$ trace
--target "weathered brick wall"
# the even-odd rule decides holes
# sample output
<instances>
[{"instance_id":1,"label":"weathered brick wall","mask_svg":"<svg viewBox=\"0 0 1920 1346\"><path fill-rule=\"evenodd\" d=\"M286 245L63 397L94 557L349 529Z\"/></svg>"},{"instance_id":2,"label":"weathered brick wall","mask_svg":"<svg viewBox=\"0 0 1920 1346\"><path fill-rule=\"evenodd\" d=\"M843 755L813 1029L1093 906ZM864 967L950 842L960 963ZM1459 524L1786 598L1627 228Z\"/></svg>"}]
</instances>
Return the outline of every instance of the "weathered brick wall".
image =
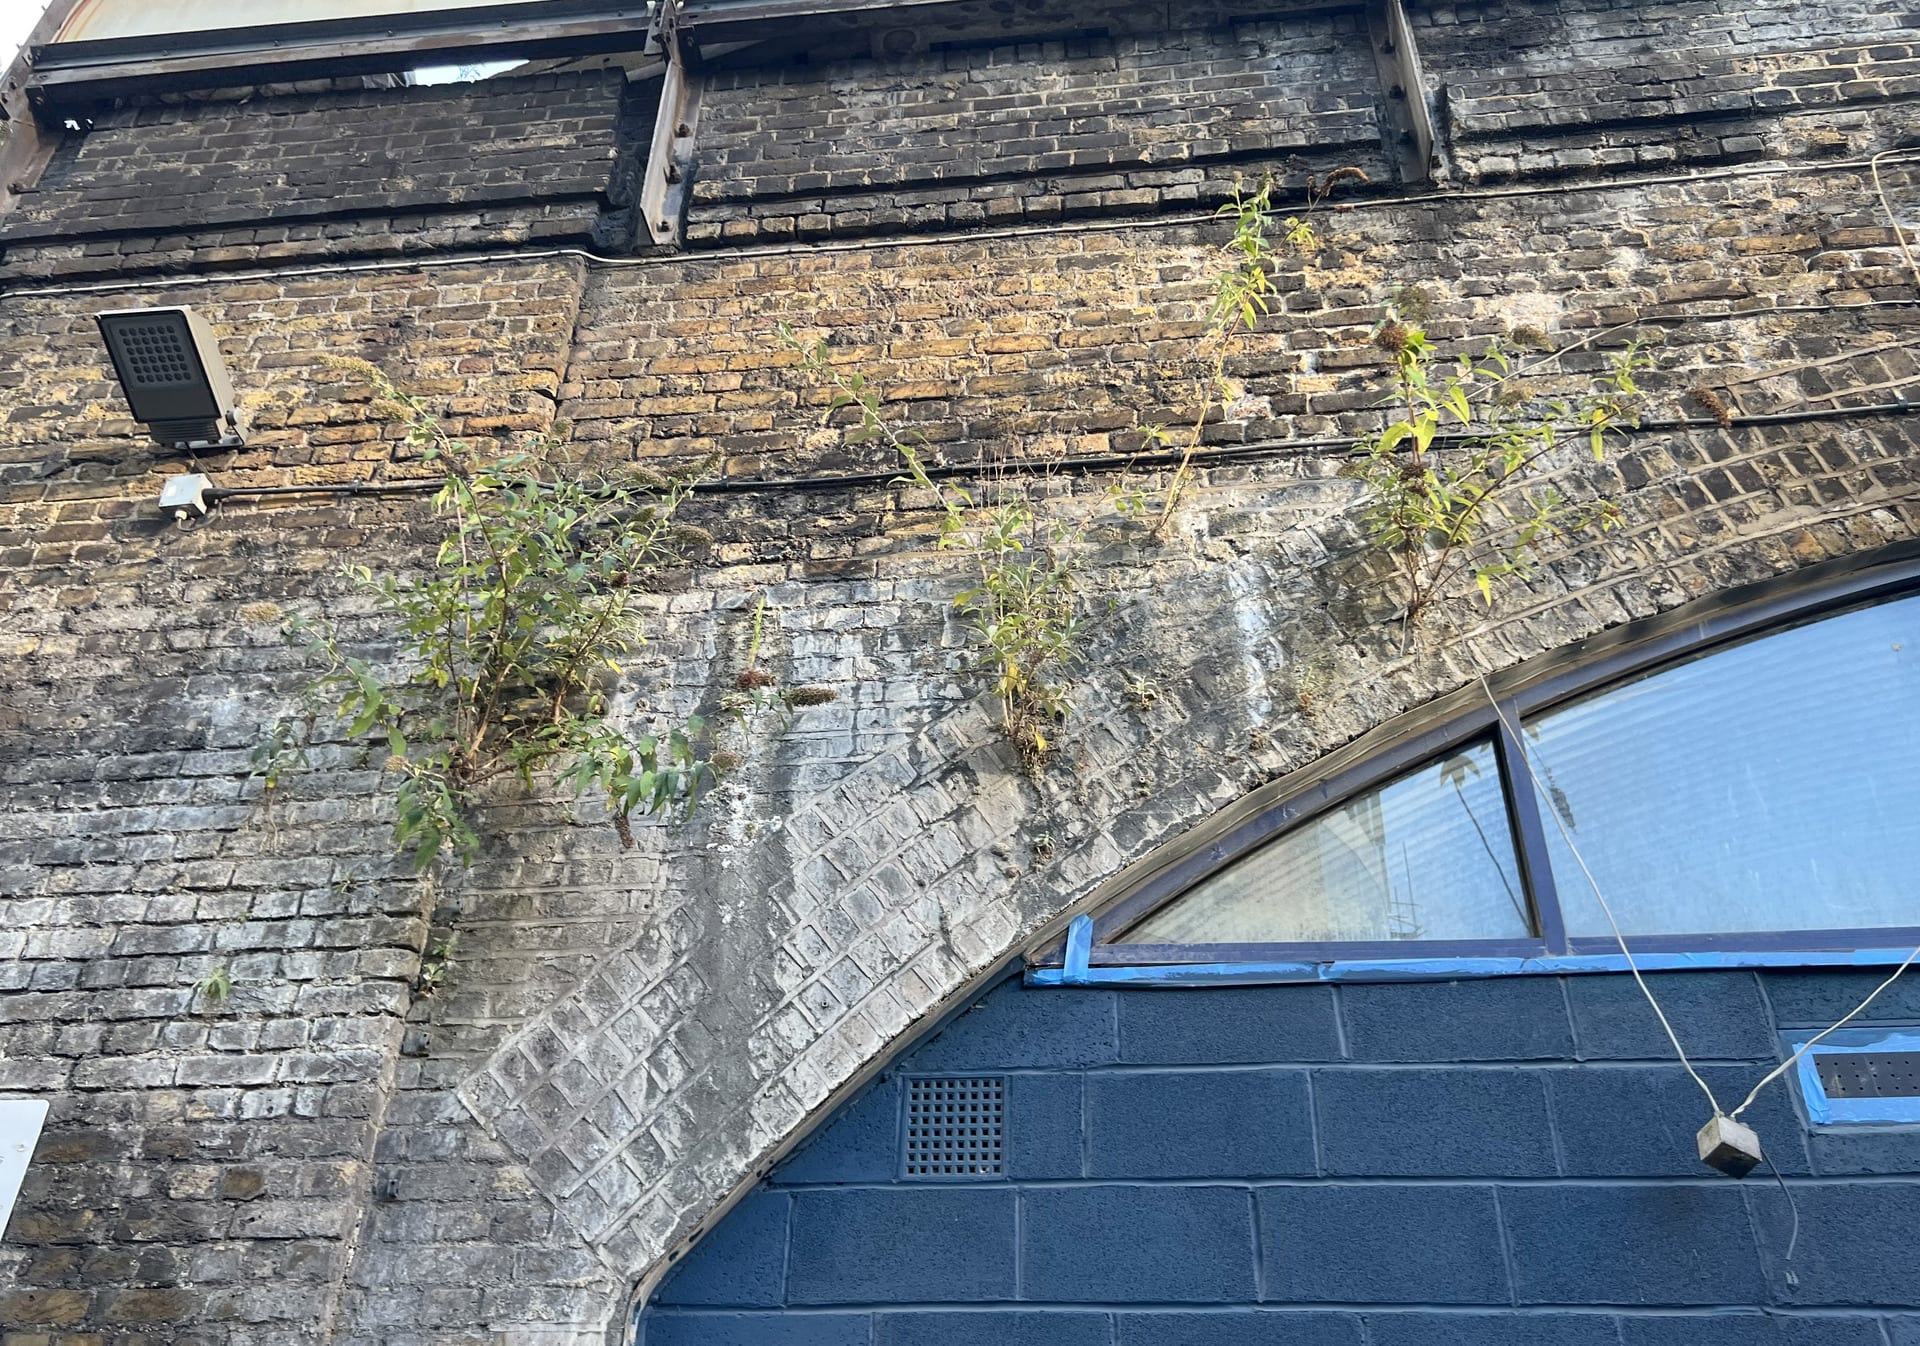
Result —
<instances>
[{"instance_id":1,"label":"weathered brick wall","mask_svg":"<svg viewBox=\"0 0 1920 1346\"><path fill-rule=\"evenodd\" d=\"M1423 54L1441 70L1470 70L1493 75L1561 73L1592 66L1617 67L1694 49L1722 56L1750 57L1867 40L1898 39L1911 28L1910 12L1897 0L1840 0L1815 7L1766 5L1732 9L1680 0L1621 3L1616 0L1552 0L1547 4L1522 0L1497 0L1473 5L1409 10L1409 19L1417 31Z\"/></svg>"},{"instance_id":2,"label":"weathered brick wall","mask_svg":"<svg viewBox=\"0 0 1920 1346\"><path fill-rule=\"evenodd\" d=\"M269 604L305 602L347 556L383 534L406 554L406 513L370 519L326 505L253 515L275 527L174 529L143 508L172 464L130 439L84 309L64 301L10 301L11 366L33 393L12 400L6 450L6 688L0 720L7 825L0 849L0 887L7 895L0 973L0 1076L9 1090L46 1091L55 1105L27 1204L14 1222L0 1322L17 1329L92 1326L177 1340L200 1324L231 1323L237 1340L309 1342L330 1323L363 1207L431 900L393 870L377 773L357 750L321 751L315 777L268 813L247 777L249 755L299 672ZM342 349L377 351L465 409L472 427L549 421L578 291L576 268L527 266L514 274L453 270L273 286L227 285L185 294L229 334L223 346L256 427L246 454L204 461L222 480L263 484L359 480L400 466L361 405L335 403L320 357ZM194 980L220 965L236 985L224 1008L193 995Z\"/></svg>"},{"instance_id":3,"label":"weathered brick wall","mask_svg":"<svg viewBox=\"0 0 1920 1346\"><path fill-rule=\"evenodd\" d=\"M1690 4L1495 5L1425 10L1413 17L1418 39L1441 90L1453 167L1467 181L1540 173L1753 160L1768 156L1834 158L1890 144L1920 88L1911 17L1900 4L1868 2L1793 9L1714 10Z\"/></svg>"},{"instance_id":4,"label":"weathered brick wall","mask_svg":"<svg viewBox=\"0 0 1920 1346\"><path fill-rule=\"evenodd\" d=\"M780 319L826 335L952 463L1133 451L1154 424L1182 420L1218 228L1137 220L1131 201L1094 202L1102 228L1031 224L973 239L869 239L821 250L784 242L613 266L534 258L363 272L324 269L331 254L540 239L547 206L523 200L470 215L375 214L339 236L231 243L219 232L105 234L86 244L5 233L12 278L275 263L266 277L129 291L0 293L0 605L0 891L0 1088L52 1097L56 1115L1 1255L0 1321L18 1333L269 1342L350 1341L601 1341L633 1288L872 1061L1034 929L1124 865L1246 791L1471 676L1702 593L1914 535L1913 423L1887 414L1654 434L1577 483L1623 495L1627 527L1562 554L1488 616L1464 605L1407 653L1354 525L1339 444L1372 420L1384 370L1365 333L1391 286L1421 284L1449 342L1527 326L1563 342L1637 319L1665 333L1652 416L1695 416L1678 395L1704 381L1742 415L1885 403L1914 381L1912 280L1863 166L1784 162L1717 181L1542 183L1540 193L1409 202L1359 194L1317 218L1326 247L1282 264L1283 305L1228 367L1237 396L1207 438L1240 456L1207 460L1164 545L1110 519L1096 529L1095 596L1114 600L1054 774L1027 783L995 736L947 606L961 579L931 547L929 502L885 482L894 464L820 426L825 399L774 336ZM170 463L134 437L88 315L141 302L192 302L216 324L252 432L246 449L200 462L222 486L384 482L424 472L319 357L365 354L447 407L456 432L489 436L568 420L596 456L719 457L730 486L695 503L713 550L665 590L629 691L673 712L716 703L744 657L750 594L769 599L768 666L841 695L750 750L748 766L688 829L647 828L631 853L591 818L504 793L489 810L487 854L428 893L392 865L377 758L335 743L267 817L245 757L303 677L264 605L336 617L369 642L378 636L334 572L347 556L404 572L432 537L417 499L322 494L228 504L196 529L164 527L150 508ZM1207 52L1224 79L1325 51L1330 82L1351 71L1345 20L1319 18L1160 38L1115 33L1098 51L992 48L966 82L1010 90L1077 78L1109 95L1125 52ZM893 64L849 62L765 90L853 100L881 137ZM462 935L453 986L427 1002L407 997L431 920ZM1084 515L1103 514L1109 474L1012 482ZM233 954L233 1004L187 1003L192 980ZM236 114L223 105L142 112L163 135ZM922 95L963 72L951 54L907 59ZM1495 69L1491 38L1447 57L1442 80ZM882 474L863 486L780 487L777 480L856 468ZM1892 207L1913 222L1913 166L1882 164ZM758 162L702 119L703 163ZM1163 695L1144 713L1123 696L1123 679L1149 678ZM1892 125L1864 124L1852 153L1889 147ZM300 102L324 122L366 95ZM1196 90L1191 116L1238 105Z\"/></svg>"},{"instance_id":5,"label":"weathered brick wall","mask_svg":"<svg viewBox=\"0 0 1920 1346\"><path fill-rule=\"evenodd\" d=\"M1300 153L1381 170L1376 80L1360 16L1349 12L1125 35L967 46L886 62L862 59L770 85L761 70L748 69L716 78L703 99L702 121L719 148L704 160L693 193L697 220L687 235L696 244L743 238L855 234L1165 208L1186 209L1216 196L1238 168Z\"/></svg>"},{"instance_id":6,"label":"weathered brick wall","mask_svg":"<svg viewBox=\"0 0 1920 1346\"><path fill-rule=\"evenodd\" d=\"M1920 1327L1920 1294L1907 1251L1920 1228L1920 1137L1909 1128L1810 1131L1781 1082L1747 1113L1791 1195L1766 1178L1735 1184L1697 1164L1691 1131L1706 1107L1628 976L1138 991L1034 990L1006 981L896 1063L755 1189L667 1279L641 1323L642 1346L887 1346L989 1342L1036 1346L1246 1346L1486 1346L1490 1343L1632 1346L1906 1343ZM1738 1098L1776 1065L1780 1031L1824 1026L1871 991L1880 975L1849 972L1653 974L1651 982L1715 1091ZM909 1079L998 1080L1002 1090L999 1175L916 1180L902 1162ZM1920 1013L1920 996L1905 986L1870 1009L1869 1020L1897 1025Z\"/></svg>"},{"instance_id":7,"label":"weathered brick wall","mask_svg":"<svg viewBox=\"0 0 1920 1346\"><path fill-rule=\"evenodd\" d=\"M623 102L622 76L616 71L509 78L477 84L293 94L194 105L137 105L105 112L84 132L71 132L5 229L6 271L18 276L70 276L112 269L151 271L273 262L328 253L387 253L559 240L588 243L611 206L626 203L633 156L651 133L649 112L642 121Z\"/></svg>"}]
</instances>

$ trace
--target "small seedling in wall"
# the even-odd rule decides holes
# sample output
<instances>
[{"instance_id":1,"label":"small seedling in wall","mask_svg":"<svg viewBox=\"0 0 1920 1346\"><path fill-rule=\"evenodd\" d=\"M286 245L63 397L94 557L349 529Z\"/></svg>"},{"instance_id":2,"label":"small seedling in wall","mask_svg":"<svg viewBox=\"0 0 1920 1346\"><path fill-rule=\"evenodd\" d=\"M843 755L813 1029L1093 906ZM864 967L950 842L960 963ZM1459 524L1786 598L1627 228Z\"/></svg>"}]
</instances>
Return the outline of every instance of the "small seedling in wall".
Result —
<instances>
[{"instance_id":1,"label":"small seedling in wall","mask_svg":"<svg viewBox=\"0 0 1920 1346\"><path fill-rule=\"evenodd\" d=\"M449 934L432 942L422 959L414 987L416 998L429 999L449 982L458 936Z\"/></svg>"},{"instance_id":2,"label":"small seedling in wall","mask_svg":"<svg viewBox=\"0 0 1920 1346\"><path fill-rule=\"evenodd\" d=\"M230 998L233 987L230 971L227 965L222 964L212 968L197 979L192 986L193 995L210 1008L224 1005Z\"/></svg>"}]
</instances>

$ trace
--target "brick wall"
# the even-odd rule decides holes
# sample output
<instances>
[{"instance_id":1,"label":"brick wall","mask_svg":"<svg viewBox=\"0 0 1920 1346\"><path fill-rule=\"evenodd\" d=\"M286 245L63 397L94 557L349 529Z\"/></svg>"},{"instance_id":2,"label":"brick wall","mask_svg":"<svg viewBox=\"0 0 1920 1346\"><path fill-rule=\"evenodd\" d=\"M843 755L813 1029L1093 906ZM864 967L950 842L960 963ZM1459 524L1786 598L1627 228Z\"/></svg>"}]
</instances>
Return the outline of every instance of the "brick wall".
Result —
<instances>
[{"instance_id":1,"label":"brick wall","mask_svg":"<svg viewBox=\"0 0 1920 1346\"><path fill-rule=\"evenodd\" d=\"M406 513L300 507L238 529L179 530L134 505L181 465L134 443L131 424L110 418L103 354L73 304L11 301L12 363L36 391L13 402L4 455L8 629L0 730L6 825L0 845L0 1088L49 1096L54 1110L6 1245L0 1325L21 1333L81 1327L177 1340L214 1322L248 1342L311 1341L334 1321L402 1048L403 1029L432 895L393 866L378 773L357 749L322 748L305 783L268 811L248 763L300 662L278 635L275 603L292 611L332 584L341 557L384 537L406 551ZM269 286L232 285L181 295L217 320L255 431L245 456L217 456L202 465L235 485L357 480L408 466L318 362L346 336L463 405L474 428L541 423L527 389L555 389L576 287L569 267L530 267L511 275L456 270ZM235 986L224 1006L193 992L196 979L225 966Z\"/></svg>"},{"instance_id":2,"label":"brick wall","mask_svg":"<svg viewBox=\"0 0 1920 1346\"><path fill-rule=\"evenodd\" d=\"M239 101L129 106L102 113L84 132L72 131L3 231L9 272L29 276L75 275L105 269L155 270L277 261L329 252L376 253L560 239L588 243L608 206L625 201L633 156L651 133L623 102L623 78L615 71L505 78L474 84L276 95Z\"/></svg>"},{"instance_id":3,"label":"brick wall","mask_svg":"<svg viewBox=\"0 0 1920 1346\"><path fill-rule=\"evenodd\" d=\"M1466 181L1530 174L1755 160L1773 154L1796 158L1845 157L1876 141L1920 90L1909 19L1895 3L1853 3L1806 9L1710 10L1687 4L1614 5L1569 3L1544 6L1493 5L1420 11L1413 19L1424 56L1442 90L1452 167Z\"/></svg>"},{"instance_id":4,"label":"brick wall","mask_svg":"<svg viewBox=\"0 0 1920 1346\"><path fill-rule=\"evenodd\" d=\"M1338 163L1361 162L1381 175L1375 75L1358 14L1255 20L1159 33L966 46L888 62L860 60L770 85L758 69L716 78L703 97L702 123L717 148L702 157L690 241L878 232L1167 208L1188 209L1216 198L1235 173L1297 154ZM1109 18L1096 10L1081 21Z\"/></svg>"},{"instance_id":5,"label":"brick wall","mask_svg":"<svg viewBox=\"0 0 1920 1346\"><path fill-rule=\"evenodd\" d=\"M750 221L689 253L592 264L531 255L619 216L619 160L645 96L597 74L455 91L317 95L117 113L65 152L32 219L0 229L0 785L0 1089L50 1098L55 1114L0 1256L0 1335L225 1342L602 1342L630 1292L878 1060L1072 901L1253 787L1489 670L1712 591L1920 533L1910 418L1853 412L1913 387L1912 278L1863 164L1799 158L1788 135L1730 177L1650 182L1609 161L1575 182L1518 166L1524 192L1346 193L1315 219L1325 246L1281 265L1282 304L1228 368L1235 394L1209 444L1165 544L1107 516L1108 473L1011 479L1003 487L1099 521L1088 574L1104 623L1053 773L1028 782L996 738L949 604L963 577L931 545L932 514L874 446L846 446L775 332L789 319L886 389L886 407L955 465L1130 452L1183 413L1221 229L1103 197L1083 220L1008 218L972 237L950 205L860 182L844 198L907 214L816 247L762 228L812 187L697 206L691 224ZM418 499L316 494L228 504L190 530L163 524L152 507L163 477L191 465L151 449L127 419L89 317L98 308L182 301L213 321L251 429L248 447L199 460L219 484L325 487L418 477L427 470L320 361L329 352L375 358L446 410L455 433L506 437L564 419L596 459L718 460L728 482L692 507L713 548L651 598L651 637L623 694L633 715L716 706L743 658L752 602L767 597L766 666L840 697L749 747L747 767L688 829L646 828L630 853L587 811L507 791L489 803L484 857L425 890L392 862L387 789L363 745L332 742L269 814L246 757L305 676L267 607L335 617L377 657L380 637L336 571L347 557L406 574L436 536ZM1435 337L1465 346L1522 327L1566 343L1636 319L1663 336L1651 415L1700 419L1684 393L1704 382L1740 414L1845 412L1837 418L1664 431L1565 481L1622 498L1624 528L1559 552L1490 614L1465 603L1409 649L1358 535L1341 439L1372 424L1386 372L1366 333L1391 287L1416 283L1433 299ZM1348 21L1191 15L1173 34L1111 27L1108 36L759 71L765 118L786 98L861 108L866 128L823 122L807 152L883 161L891 95L912 111L896 134L937 154L955 106L1021 128L1053 115L1018 91L1110 99L1123 79L1223 83L1180 100L1181 136L1234 127L1248 87L1338 91L1354 72ZM545 98L564 119L621 118L560 167L614 183L605 200L528 194L490 204L386 207L377 175L354 179L359 220L211 225L187 214L52 236L89 198L61 182L159 182L208 147L143 158L137 146L239 136L267 183L275 145L249 128L331 127L370 108L422 107L457 129L499 106L537 137ZM1483 29L1428 63L1442 80L1531 78L1538 30L1451 10ZM1820 51L1868 40L1866 12L1773 10L1743 21ZM1313 135L1343 163L1358 96L1301 114L1262 96L1278 136ZM426 1001L409 995L430 926L461 935L452 985ZM1913 134L1911 107L1891 98L1845 131L1854 156ZM771 163L748 139L702 121L703 165ZM1580 20L1657 35L1694 16L1626 7ZM1145 106L1112 114L1129 143L1174 148ZM1891 211L1913 222L1914 166L1882 161ZM190 1000L192 981L225 961L237 977L229 1006ZM1007 182L1039 199L1072 172L1025 163ZM731 75L708 111L754 118L745 75ZM266 209L332 210L311 188L277 188ZM880 474L862 485L780 483L850 469ZM1162 690L1148 711L1126 698L1130 678ZM129 276L149 289L60 290ZM1285 149L1261 142L1243 165L1257 171ZM380 271L334 265L418 251Z\"/></svg>"},{"instance_id":6,"label":"brick wall","mask_svg":"<svg viewBox=\"0 0 1920 1346\"><path fill-rule=\"evenodd\" d=\"M1920 1295L1904 1251L1920 1231L1920 1138L1909 1129L1808 1128L1786 1084L1774 1084L1748 1114L1800 1212L1797 1243L1787 1196L1765 1173L1737 1183L1699 1165L1692 1137L1706 1106L1629 977L1143 991L1031 990L1010 979L898 1059L720 1222L655 1294L641 1326L644 1346L897 1346L976 1342L1144 1346L1314 1342L1314 1346L1478 1346L1508 1342L1664 1346L1704 1342L1882 1346L1920 1333ZM1877 974L1656 973L1650 981L1711 1086L1738 1098L1778 1062L1779 1030L1823 1026L1871 990ZM941 1077L999 1081L1003 1096L1002 1175L930 1180L907 1177L903 1159L908 1081ZM1920 995L1906 987L1868 1011L1873 1022L1905 1023L1920 1014Z\"/></svg>"}]
</instances>

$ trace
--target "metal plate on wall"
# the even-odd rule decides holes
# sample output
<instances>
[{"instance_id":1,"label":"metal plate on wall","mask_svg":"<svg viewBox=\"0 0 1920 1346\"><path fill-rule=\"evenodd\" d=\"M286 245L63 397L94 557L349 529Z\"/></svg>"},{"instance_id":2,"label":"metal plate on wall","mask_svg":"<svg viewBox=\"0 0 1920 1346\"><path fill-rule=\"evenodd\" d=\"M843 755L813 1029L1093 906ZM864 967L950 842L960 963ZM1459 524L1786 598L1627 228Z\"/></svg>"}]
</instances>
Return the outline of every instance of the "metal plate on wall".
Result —
<instances>
[{"instance_id":1,"label":"metal plate on wall","mask_svg":"<svg viewBox=\"0 0 1920 1346\"><path fill-rule=\"evenodd\" d=\"M3 1236L49 1108L45 1100L0 1099L0 1236Z\"/></svg>"}]
</instances>

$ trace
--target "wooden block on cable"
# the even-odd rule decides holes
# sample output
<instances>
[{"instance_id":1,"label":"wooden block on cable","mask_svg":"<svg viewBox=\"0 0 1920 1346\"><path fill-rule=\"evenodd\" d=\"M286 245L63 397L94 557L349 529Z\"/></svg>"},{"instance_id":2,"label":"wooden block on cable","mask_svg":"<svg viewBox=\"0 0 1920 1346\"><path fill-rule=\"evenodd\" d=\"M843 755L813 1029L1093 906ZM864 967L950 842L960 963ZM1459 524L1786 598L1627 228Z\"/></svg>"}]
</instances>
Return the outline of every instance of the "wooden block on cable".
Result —
<instances>
[{"instance_id":1,"label":"wooden block on cable","mask_svg":"<svg viewBox=\"0 0 1920 1346\"><path fill-rule=\"evenodd\" d=\"M1750 1127L1724 1116L1715 1116L1696 1134L1701 1161L1710 1167L1736 1178L1746 1177L1762 1160L1762 1149L1757 1133Z\"/></svg>"}]
</instances>

